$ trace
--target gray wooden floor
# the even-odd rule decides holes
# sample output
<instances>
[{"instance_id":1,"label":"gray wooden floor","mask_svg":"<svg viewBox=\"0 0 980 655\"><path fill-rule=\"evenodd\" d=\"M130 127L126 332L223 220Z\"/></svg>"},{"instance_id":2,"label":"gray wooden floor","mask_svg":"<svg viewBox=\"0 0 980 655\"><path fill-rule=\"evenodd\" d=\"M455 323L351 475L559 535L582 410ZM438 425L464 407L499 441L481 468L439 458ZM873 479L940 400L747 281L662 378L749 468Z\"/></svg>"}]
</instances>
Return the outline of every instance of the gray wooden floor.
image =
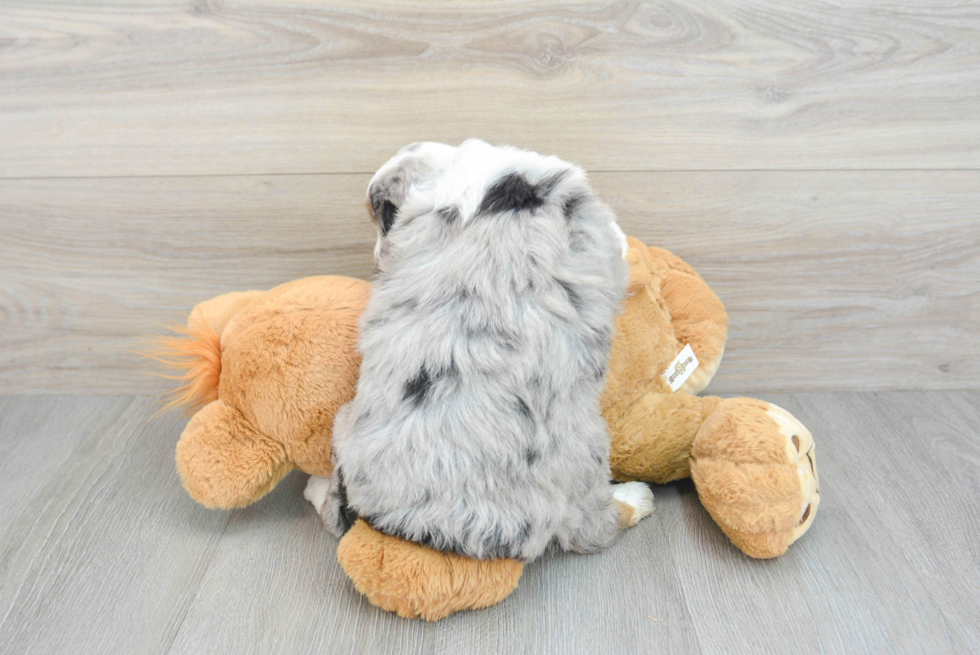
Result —
<instances>
[{"instance_id":1,"label":"gray wooden floor","mask_svg":"<svg viewBox=\"0 0 980 655\"><path fill-rule=\"evenodd\" d=\"M431 624L403 620L375 609L354 591L335 561L335 544L301 496L306 476L294 473L272 494L251 508L232 512L212 512L195 505L181 489L174 470L173 447L185 419L173 413L153 419L154 401L142 397L0 396L0 652L199 653L293 652L442 653L555 652L559 653L968 652L980 651L980 510L980 392L848 392L766 396L804 420L818 440L823 500L815 527L784 558L753 562L732 548L703 511L689 482L656 488L656 513L603 554L552 558L530 565L517 591L500 606Z\"/></svg>"}]
</instances>

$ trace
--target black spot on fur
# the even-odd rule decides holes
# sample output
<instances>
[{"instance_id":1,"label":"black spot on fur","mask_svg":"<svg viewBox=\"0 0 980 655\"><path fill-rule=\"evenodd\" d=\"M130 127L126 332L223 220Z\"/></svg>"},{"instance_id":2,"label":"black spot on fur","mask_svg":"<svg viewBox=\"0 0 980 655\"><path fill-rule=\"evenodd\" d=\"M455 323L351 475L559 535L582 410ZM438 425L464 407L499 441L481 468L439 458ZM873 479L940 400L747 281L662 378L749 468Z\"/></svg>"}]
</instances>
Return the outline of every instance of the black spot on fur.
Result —
<instances>
[{"instance_id":1,"label":"black spot on fur","mask_svg":"<svg viewBox=\"0 0 980 655\"><path fill-rule=\"evenodd\" d=\"M356 521L358 517L357 513L349 504L346 487L341 469L338 467L335 472L338 479L338 504L340 508L340 518L343 530L346 533Z\"/></svg>"},{"instance_id":2,"label":"black spot on fur","mask_svg":"<svg viewBox=\"0 0 980 655\"><path fill-rule=\"evenodd\" d=\"M412 402L413 406L418 407L425 399L429 391L432 382L429 374L424 365L420 368L416 377L406 383L404 387L404 394L403 399Z\"/></svg>"},{"instance_id":3,"label":"black spot on fur","mask_svg":"<svg viewBox=\"0 0 980 655\"><path fill-rule=\"evenodd\" d=\"M438 209L438 215L448 224L453 224L459 221L460 217L460 212L459 208L455 206Z\"/></svg>"},{"instance_id":4,"label":"black spot on fur","mask_svg":"<svg viewBox=\"0 0 980 655\"><path fill-rule=\"evenodd\" d=\"M400 522L394 526L388 525L377 525L376 517L364 516L360 518L364 520L375 529L384 534L400 538L440 551L469 556L466 552L462 543L436 530L426 531L420 534L413 534L408 532L404 523ZM484 557L489 559L496 558L520 558L520 552L530 533L530 523L525 522L515 539L509 541L505 539L499 528L495 528L483 538Z\"/></svg>"},{"instance_id":5,"label":"black spot on fur","mask_svg":"<svg viewBox=\"0 0 980 655\"><path fill-rule=\"evenodd\" d=\"M566 220L570 220L577 209L586 199L584 196L576 194L566 197L562 204L562 211Z\"/></svg>"},{"instance_id":6,"label":"black spot on fur","mask_svg":"<svg viewBox=\"0 0 980 655\"><path fill-rule=\"evenodd\" d=\"M397 209L394 204L387 200L385 200L383 205L381 219L381 231L383 236L387 234L392 227Z\"/></svg>"},{"instance_id":7,"label":"black spot on fur","mask_svg":"<svg viewBox=\"0 0 980 655\"><path fill-rule=\"evenodd\" d=\"M531 527L530 522L524 522L520 531L515 541L516 547L515 552L520 550L523 546L527 539L530 533Z\"/></svg>"},{"instance_id":8,"label":"black spot on fur","mask_svg":"<svg viewBox=\"0 0 980 655\"><path fill-rule=\"evenodd\" d=\"M464 547L454 539L448 538L444 534L437 532L424 532L416 539L412 539L411 536L406 534L404 530L399 529L394 531L382 531L420 544L442 552L448 552L463 555Z\"/></svg>"},{"instance_id":9,"label":"black spot on fur","mask_svg":"<svg viewBox=\"0 0 980 655\"><path fill-rule=\"evenodd\" d=\"M511 173L501 178L490 187L483 199L477 213L486 214L495 214L507 211L518 211L538 208L544 203L544 199L540 196L536 188L527 181L521 174Z\"/></svg>"},{"instance_id":10,"label":"black spot on fur","mask_svg":"<svg viewBox=\"0 0 980 655\"><path fill-rule=\"evenodd\" d=\"M569 235L569 248L574 253L581 253L587 250L592 240L584 231L572 229Z\"/></svg>"},{"instance_id":11,"label":"black spot on fur","mask_svg":"<svg viewBox=\"0 0 980 655\"><path fill-rule=\"evenodd\" d=\"M557 393L552 391L548 393L548 399L544 405L545 409L544 408L545 415L543 421L546 425L552 421L554 412L558 406L557 401ZM549 440L551 445L554 446L555 442L555 435L549 432Z\"/></svg>"},{"instance_id":12,"label":"black spot on fur","mask_svg":"<svg viewBox=\"0 0 980 655\"><path fill-rule=\"evenodd\" d=\"M528 465L533 466L537 462L540 457L540 453L532 447L528 447L525 453L525 457Z\"/></svg>"},{"instance_id":13,"label":"black spot on fur","mask_svg":"<svg viewBox=\"0 0 980 655\"><path fill-rule=\"evenodd\" d=\"M519 340L514 334L502 328L487 323L481 324L483 325L465 329L465 333L468 339L475 341L483 340L490 341L500 348L512 352L517 352L519 345Z\"/></svg>"},{"instance_id":14,"label":"black spot on fur","mask_svg":"<svg viewBox=\"0 0 980 655\"><path fill-rule=\"evenodd\" d=\"M369 409L359 414L356 418L354 425L357 427L361 427L366 421L370 419L371 414ZM360 473L357 475L361 475Z\"/></svg>"},{"instance_id":15,"label":"black spot on fur","mask_svg":"<svg viewBox=\"0 0 980 655\"><path fill-rule=\"evenodd\" d=\"M506 539L499 528L495 528L484 542L484 547L487 558L519 558L524 544L529 536L531 527L529 522L525 522L516 536L512 539Z\"/></svg>"},{"instance_id":16,"label":"black spot on fur","mask_svg":"<svg viewBox=\"0 0 980 655\"><path fill-rule=\"evenodd\" d=\"M403 301L397 302L392 304L392 309L399 309L414 310L418 308L418 301L414 298Z\"/></svg>"},{"instance_id":17,"label":"black spot on fur","mask_svg":"<svg viewBox=\"0 0 980 655\"><path fill-rule=\"evenodd\" d=\"M437 539L437 537L431 533L427 532L421 535L417 541L420 544L431 548L435 548L434 543ZM400 534L393 536L401 536Z\"/></svg>"},{"instance_id":18,"label":"black spot on fur","mask_svg":"<svg viewBox=\"0 0 980 655\"><path fill-rule=\"evenodd\" d=\"M502 548L504 543L502 534L499 527L494 527L490 535L486 539L484 545L485 549L489 552L498 553Z\"/></svg>"},{"instance_id":19,"label":"black spot on fur","mask_svg":"<svg viewBox=\"0 0 980 655\"><path fill-rule=\"evenodd\" d=\"M517 402L518 411L526 418L531 419L532 417L530 408L527 404L522 398L518 397Z\"/></svg>"},{"instance_id":20,"label":"black spot on fur","mask_svg":"<svg viewBox=\"0 0 980 655\"><path fill-rule=\"evenodd\" d=\"M500 347L509 351L514 352L518 350L518 340L516 336L503 329L494 329L491 332L495 341Z\"/></svg>"},{"instance_id":21,"label":"black spot on fur","mask_svg":"<svg viewBox=\"0 0 980 655\"><path fill-rule=\"evenodd\" d=\"M571 304L578 312L583 308L583 303L581 298L572 285L562 280L555 279L556 281L565 291Z\"/></svg>"}]
</instances>

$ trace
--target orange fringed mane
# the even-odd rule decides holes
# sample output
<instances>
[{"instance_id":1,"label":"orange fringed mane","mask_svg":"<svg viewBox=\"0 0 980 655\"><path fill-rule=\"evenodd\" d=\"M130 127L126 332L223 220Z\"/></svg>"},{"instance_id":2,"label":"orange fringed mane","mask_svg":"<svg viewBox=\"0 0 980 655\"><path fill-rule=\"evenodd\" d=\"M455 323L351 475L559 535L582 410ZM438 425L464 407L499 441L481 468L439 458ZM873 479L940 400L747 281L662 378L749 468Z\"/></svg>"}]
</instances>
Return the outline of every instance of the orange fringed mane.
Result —
<instances>
[{"instance_id":1,"label":"orange fringed mane","mask_svg":"<svg viewBox=\"0 0 980 655\"><path fill-rule=\"evenodd\" d=\"M183 372L175 375L159 374L163 377L184 382L178 388L169 393L161 412L183 406L189 415L218 398L218 387L221 370L221 356L220 335L208 326L192 328L179 325L169 325L168 329L182 336L163 336L151 338L152 350L141 354L162 364L169 369Z\"/></svg>"}]
</instances>

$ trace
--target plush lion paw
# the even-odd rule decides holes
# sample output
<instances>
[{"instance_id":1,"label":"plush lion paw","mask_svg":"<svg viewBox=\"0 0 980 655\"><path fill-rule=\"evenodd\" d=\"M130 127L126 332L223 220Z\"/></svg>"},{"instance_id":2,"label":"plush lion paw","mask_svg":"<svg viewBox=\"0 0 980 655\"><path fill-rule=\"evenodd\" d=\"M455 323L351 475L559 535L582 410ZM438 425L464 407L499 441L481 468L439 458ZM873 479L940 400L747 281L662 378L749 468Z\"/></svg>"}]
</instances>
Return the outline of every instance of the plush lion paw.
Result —
<instances>
[{"instance_id":1,"label":"plush lion paw","mask_svg":"<svg viewBox=\"0 0 980 655\"><path fill-rule=\"evenodd\" d=\"M820 498L813 440L809 431L786 410L766 402L745 398L723 399L703 423L695 439L690 460L692 477L703 505L736 546L752 557L767 558L780 555L812 526Z\"/></svg>"},{"instance_id":2,"label":"plush lion paw","mask_svg":"<svg viewBox=\"0 0 980 655\"><path fill-rule=\"evenodd\" d=\"M800 519L794 530L793 542L806 531L812 523L820 499L818 477L815 460L815 445L811 434L808 429L786 410L778 406L770 404L766 414L778 424L781 435L785 438L787 455L790 462L795 464L800 486L803 491L801 503L802 507Z\"/></svg>"},{"instance_id":3,"label":"plush lion paw","mask_svg":"<svg viewBox=\"0 0 980 655\"><path fill-rule=\"evenodd\" d=\"M176 446L176 463L183 485L193 499L210 509L231 509L245 506L258 500L274 488L293 467L282 444L254 429L240 411L218 399L208 404L192 417Z\"/></svg>"},{"instance_id":4,"label":"plush lion paw","mask_svg":"<svg viewBox=\"0 0 980 655\"><path fill-rule=\"evenodd\" d=\"M523 561L510 559L476 560L452 553L442 552L376 531L359 518L339 542L336 558L358 590L373 604L387 611L392 611L405 618L421 618L434 622L458 611L486 608L499 603L516 588L524 566Z\"/></svg>"},{"instance_id":5,"label":"plush lion paw","mask_svg":"<svg viewBox=\"0 0 980 655\"><path fill-rule=\"evenodd\" d=\"M623 527L632 527L641 520L652 513L654 497L652 492L648 485L642 482L633 481L614 485L612 495L620 512L620 521Z\"/></svg>"}]
</instances>

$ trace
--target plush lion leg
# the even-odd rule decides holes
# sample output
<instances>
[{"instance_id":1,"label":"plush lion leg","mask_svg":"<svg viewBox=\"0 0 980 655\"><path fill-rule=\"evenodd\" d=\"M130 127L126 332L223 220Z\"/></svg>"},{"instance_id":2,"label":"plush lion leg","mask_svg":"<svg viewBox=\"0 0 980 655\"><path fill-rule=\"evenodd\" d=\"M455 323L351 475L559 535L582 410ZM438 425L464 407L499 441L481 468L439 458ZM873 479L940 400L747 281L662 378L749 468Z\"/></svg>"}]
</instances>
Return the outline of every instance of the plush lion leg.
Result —
<instances>
[{"instance_id":1,"label":"plush lion leg","mask_svg":"<svg viewBox=\"0 0 980 655\"><path fill-rule=\"evenodd\" d=\"M811 527L818 508L820 497L813 440L809 431L787 411L767 402L746 398L724 399L704 422L693 444L690 468L701 502L734 544L748 555L758 558L778 557Z\"/></svg>"},{"instance_id":2,"label":"plush lion leg","mask_svg":"<svg viewBox=\"0 0 980 655\"><path fill-rule=\"evenodd\" d=\"M613 436L610 457L613 476L619 480L642 480L660 484L692 476L702 504L737 548L754 558L778 557L811 527L820 501L814 442L808 430L786 410L763 401L746 398L724 399L693 396L682 392L667 394L654 391L642 395L622 413L607 411L606 416Z\"/></svg>"},{"instance_id":3,"label":"plush lion leg","mask_svg":"<svg viewBox=\"0 0 980 655\"><path fill-rule=\"evenodd\" d=\"M194 415L182 434L176 448L177 465L184 487L196 501L207 507L215 509L228 509L245 506L259 499L271 490L292 468L282 445L252 428L239 411L219 399L210 403Z\"/></svg>"},{"instance_id":4,"label":"plush lion leg","mask_svg":"<svg viewBox=\"0 0 980 655\"><path fill-rule=\"evenodd\" d=\"M359 519L339 542L337 559L356 587L372 604L406 618L422 618L429 621L442 619L458 611L485 608L499 603L515 589L523 570L523 562L512 559L478 560L439 551L378 532Z\"/></svg>"},{"instance_id":5,"label":"plush lion leg","mask_svg":"<svg viewBox=\"0 0 980 655\"><path fill-rule=\"evenodd\" d=\"M619 481L637 480L662 484L691 476L689 461L693 442L704 420L719 402L718 398L693 396L685 393L665 394L658 391L648 391L622 410L620 406L608 407L605 413L612 438L610 460L613 477Z\"/></svg>"}]
</instances>

